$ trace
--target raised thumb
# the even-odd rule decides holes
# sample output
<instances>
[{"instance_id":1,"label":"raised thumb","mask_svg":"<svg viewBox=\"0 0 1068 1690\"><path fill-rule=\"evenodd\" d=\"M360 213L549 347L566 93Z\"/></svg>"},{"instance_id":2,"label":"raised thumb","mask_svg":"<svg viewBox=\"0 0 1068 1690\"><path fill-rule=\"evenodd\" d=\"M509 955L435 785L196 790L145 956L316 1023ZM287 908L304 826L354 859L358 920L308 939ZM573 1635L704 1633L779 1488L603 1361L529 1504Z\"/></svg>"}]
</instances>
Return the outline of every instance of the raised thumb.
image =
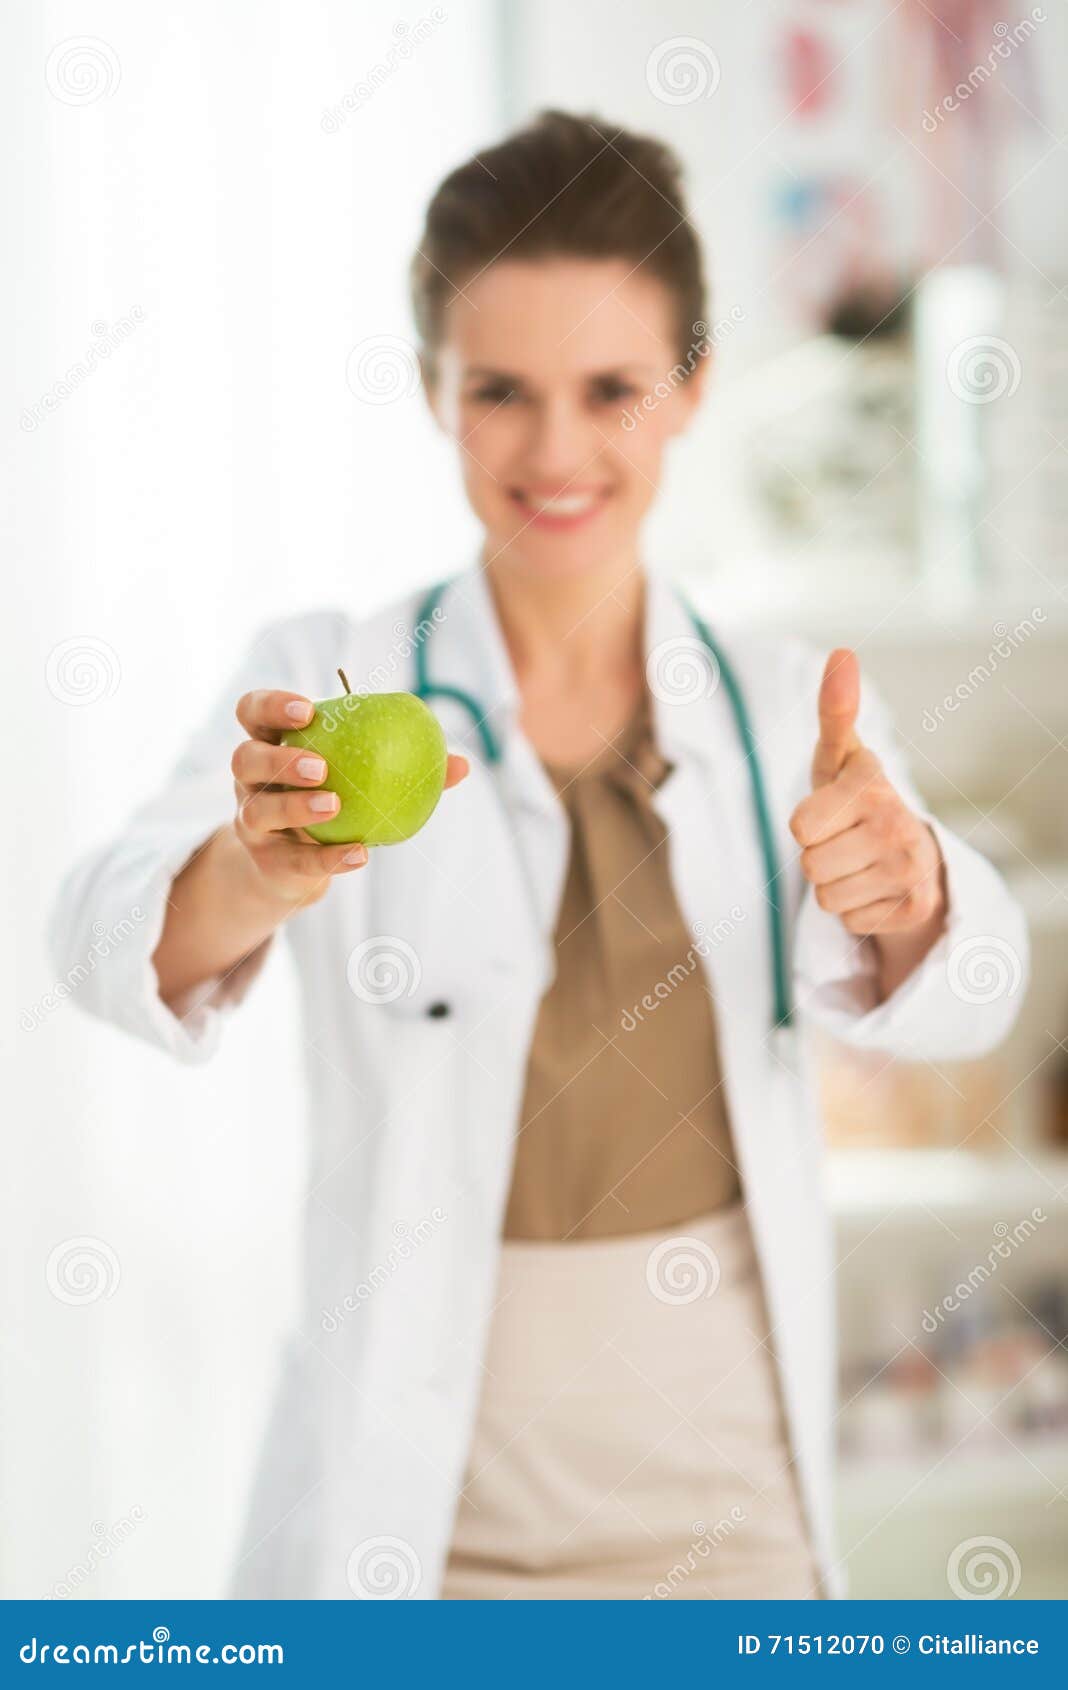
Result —
<instances>
[{"instance_id":1,"label":"raised thumb","mask_svg":"<svg viewBox=\"0 0 1068 1690\"><path fill-rule=\"evenodd\" d=\"M818 699L819 735L812 763L812 783L814 788L828 784L836 778L849 755L861 746L855 728L860 701L860 671L856 655L846 647L833 650L827 660L821 682Z\"/></svg>"}]
</instances>

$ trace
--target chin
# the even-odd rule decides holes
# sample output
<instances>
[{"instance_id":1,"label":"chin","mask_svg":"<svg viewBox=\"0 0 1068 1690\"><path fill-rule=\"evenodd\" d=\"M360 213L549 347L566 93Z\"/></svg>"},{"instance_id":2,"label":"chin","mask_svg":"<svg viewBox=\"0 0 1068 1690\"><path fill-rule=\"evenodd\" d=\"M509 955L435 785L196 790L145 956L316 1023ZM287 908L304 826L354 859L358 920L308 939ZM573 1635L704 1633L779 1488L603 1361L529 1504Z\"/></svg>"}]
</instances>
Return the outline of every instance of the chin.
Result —
<instances>
[{"instance_id":1,"label":"chin","mask_svg":"<svg viewBox=\"0 0 1068 1690\"><path fill-rule=\"evenodd\" d=\"M486 558L499 558L508 567L548 579L573 578L602 572L612 558L636 559L638 550L638 525L594 524L586 532L546 534L530 527L504 529L487 526Z\"/></svg>"},{"instance_id":2,"label":"chin","mask_svg":"<svg viewBox=\"0 0 1068 1690\"><path fill-rule=\"evenodd\" d=\"M506 567L522 574L547 580L575 579L587 574L595 574L604 567L606 552L598 548L561 544L547 546L543 541L532 545L523 537L510 542L490 542L487 552L489 558L498 557Z\"/></svg>"}]
</instances>

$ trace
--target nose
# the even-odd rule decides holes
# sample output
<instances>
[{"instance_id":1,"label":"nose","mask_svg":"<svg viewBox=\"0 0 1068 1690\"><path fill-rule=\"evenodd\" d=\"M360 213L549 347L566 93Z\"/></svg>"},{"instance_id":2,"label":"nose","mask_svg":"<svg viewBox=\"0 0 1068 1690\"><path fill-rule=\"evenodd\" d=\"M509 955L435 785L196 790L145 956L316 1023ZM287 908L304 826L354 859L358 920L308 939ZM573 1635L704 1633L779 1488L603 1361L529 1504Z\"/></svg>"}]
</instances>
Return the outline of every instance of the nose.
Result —
<instances>
[{"instance_id":1,"label":"nose","mask_svg":"<svg viewBox=\"0 0 1068 1690\"><path fill-rule=\"evenodd\" d=\"M539 480L563 485L583 472L605 443L590 417L568 396L546 397L533 410L531 433L527 445L528 472Z\"/></svg>"}]
</instances>

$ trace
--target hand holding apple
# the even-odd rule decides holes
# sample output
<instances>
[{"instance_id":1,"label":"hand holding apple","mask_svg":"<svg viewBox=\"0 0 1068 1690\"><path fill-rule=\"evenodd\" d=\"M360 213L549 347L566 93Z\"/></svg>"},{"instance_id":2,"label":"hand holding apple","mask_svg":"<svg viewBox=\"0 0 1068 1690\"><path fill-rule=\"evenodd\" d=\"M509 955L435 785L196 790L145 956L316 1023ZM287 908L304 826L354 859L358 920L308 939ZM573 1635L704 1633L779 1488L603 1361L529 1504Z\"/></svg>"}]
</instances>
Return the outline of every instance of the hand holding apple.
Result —
<instances>
[{"instance_id":1,"label":"hand holding apple","mask_svg":"<svg viewBox=\"0 0 1068 1690\"><path fill-rule=\"evenodd\" d=\"M248 736L235 750L231 764L238 806L233 828L256 872L257 881L284 905L317 903L335 876L363 866L369 858L366 843L353 843L349 833L341 843L321 844L312 833L337 820L343 805L338 793L322 789L329 773L328 760L320 752L299 742L313 723L317 707L304 696L285 691L259 690L243 695L235 713ZM445 790L457 784L468 774L468 761L460 756L448 755L443 784ZM286 738L295 733L299 743L294 746Z\"/></svg>"},{"instance_id":2,"label":"hand holding apple","mask_svg":"<svg viewBox=\"0 0 1068 1690\"><path fill-rule=\"evenodd\" d=\"M341 803L333 817L305 828L311 837L324 844L392 845L413 837L431 817L445 787L449 758L441 725L422 699L411 693L353 694L342 670L338 671L346 693L317 703L313 719L306 727L289 729L283 736L284 744L318 754L328 765L328 778Z\"/></svg>"},{"instance_id":3,"label":"hand holding apple","mask_svg":"<svg viewBox=\"0 0 1068 1690\"><path fill-rule=\"evenodd\" d=\"M925 953L945 922L946 898L941 852L930 827L907 806L886 776L877 757L860 742L855 729L860 697L859 665L853 651L832 651L825 667L818 698L819 733L812 764L812 793L795 808L789 826L801 850L800 864L821 908L838 915L850 933L875 938L896 984Z\"/></svg>"}]
</instances>

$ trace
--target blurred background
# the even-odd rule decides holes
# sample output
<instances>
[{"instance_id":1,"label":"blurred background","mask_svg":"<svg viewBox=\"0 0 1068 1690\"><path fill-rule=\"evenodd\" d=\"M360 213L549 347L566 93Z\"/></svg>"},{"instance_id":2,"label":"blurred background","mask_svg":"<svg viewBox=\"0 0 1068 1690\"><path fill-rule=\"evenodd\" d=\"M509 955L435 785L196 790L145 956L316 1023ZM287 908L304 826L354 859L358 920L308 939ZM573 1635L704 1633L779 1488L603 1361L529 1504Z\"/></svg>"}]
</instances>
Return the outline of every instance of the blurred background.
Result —
<instances>
[{"instance_id":1,"label":"blurred background","mask_svg":"<svg viewBox=\"0 0 1068 1690\"><path fill-rule=\"evenodd\" d=\"M421 9L367 0L189 0L173 9L120 0L46 0L8 10L0 72L12 367L4 384L10 578L21 630L8 656L21 709L4 840L8 927L18 959L2 1035L13 1086L1 1190L4 1267L0 1425L4 1596L217 1596L234 1541L293 1287L303 1156L294 986L282 951L207 1070L184 1070L79 1015L42 951L42 924L62 872L162 780L241 649L268 619L328 603L363 612L471 561L477 534L415 385L405 275L427 198L444 170L542 105L564 106L659 134L680 150L711 269L717 376L700 424L678 448L647 549L721 625L753 617L801 630L823 646L850 642L891 703L917 778L933 809L1000 863L1027 905L1035 978L1011 1043L982 1064L921 1070L824 1049L824 1093L840 1239L842 1548L855 1597L1068 1594L1068 599L1068 18L1059 0L997 12L986 0L627 0L473 0ZM960 985L978 998L1021 990L1014 956L985 951Z\"/></svg>"}]
</instances>

